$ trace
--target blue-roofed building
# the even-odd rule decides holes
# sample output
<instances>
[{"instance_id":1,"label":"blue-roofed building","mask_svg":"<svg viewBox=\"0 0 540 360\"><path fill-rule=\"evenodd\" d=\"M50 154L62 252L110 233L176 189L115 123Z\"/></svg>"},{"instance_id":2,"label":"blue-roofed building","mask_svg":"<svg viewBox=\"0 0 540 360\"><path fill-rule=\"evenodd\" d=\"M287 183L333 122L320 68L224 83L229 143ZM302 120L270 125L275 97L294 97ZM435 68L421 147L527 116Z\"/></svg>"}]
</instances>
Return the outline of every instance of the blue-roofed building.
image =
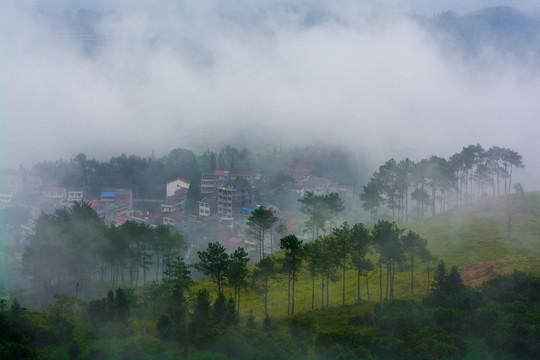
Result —
<instances>
[{"instance_id":1,"label":"blue-roofed building","mask_svg":"<svg viewBox=\"0 0 540 360\"><path fill-rule=\"evenodd\" d=\"M116 193L114 192L102 192L101 195L101 200L115 200L116 198Z\"/></svg>"}]
</instances>

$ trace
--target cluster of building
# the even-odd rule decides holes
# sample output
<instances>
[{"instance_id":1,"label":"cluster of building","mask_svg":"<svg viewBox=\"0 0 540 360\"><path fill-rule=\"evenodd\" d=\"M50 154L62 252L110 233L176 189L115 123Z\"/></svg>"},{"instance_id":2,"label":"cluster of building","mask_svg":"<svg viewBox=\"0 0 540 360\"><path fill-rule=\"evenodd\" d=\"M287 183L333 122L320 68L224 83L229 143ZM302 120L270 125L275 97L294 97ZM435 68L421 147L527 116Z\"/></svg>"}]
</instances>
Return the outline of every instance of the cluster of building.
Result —
<instances>
[{"instance_id":1,"label":"cluster of building","mask_svg":"<svg viewBox=\"0 0 540 360\"><path fill-rule=\"evenodd\" d=\"M245 221L246 211L249 212L256 207L255 200L255 177L250 170L216 170L212 172L203 172L201 176L201 195L206 195L199 203L199 217L203 218L208 218L212 216L218 216L222 223L228 225Z\"/></svg>"},{"instance_id":2,"label":"cluster of building","mask_svg":"<svg viewBox=\"0 0 540 360\"><path fill-rule=\"evenodd\" d=\"M338 193L343 197L353 197L353 191L352 187L339 185L334 183L328 178L313 176L313 171L308 165L295 160L290 160L284 164L283 169L284 174L293 178L295 182L295 191L301 196L303 196L305 192L312 192L318 195L333 193Z\"/></svg>"},{"instance_id":3,"label":"cluster of building","mask_svg":"<svg viewBox=\"0 0 540 360\"><path fill-rule=\"evenodd\" d=\"M172 179L165 184L165 196L163 201L150 207L146 210L144 205L134 206L135 202L148 203L156 200L134 199L131 189L103 189L98 198L89 198L82 189L68 189L44 184L41 178L33 176L22 177L15 173L1 175L0 207L11 207L17 199L18 194L24 194L24 204L29 207L34 219L43 212L50 213L61 207L68 207L79 201L86 201L108 225L119 226L129 220L147 224L151 226L166 225L177 228L186 234L190 243L202 246L209 242L218 241L230 249L242 246L249 250L255 250L255 242L247 236L247 220L251 214L259 205L255 200L255 187L269 179L264 176L255 174L250 170L217 170L201 173L200 190L202 198L198 203L198 216L185 210L191 183L180 177ZM339 191L345 195L352 194L352 189L336 187L329 179L314 177L308 165L292 160L284 164L283 173L294 179L294 188L301 197L306 190L319 194ZM298 227L296 220L283 220L288 231Z\"/></svg>"},{"instance_id":4,"label":"cluster of building","mask_svg":"<svg viewBox=\"0 0 540 360\"><path fill-rule=\"evenodd\" d=\"M133 195L131 190L127 189L105 189L100 193L100 197L96 199L89 199L82 189L73 189L45 184L41 177L33 176L21 176L15 173L0 175L0 181L2 185L0 192L0 208L8 208L17 205L27 207L32 219L36 218L42 213L52 213L59 208L72 206L76 202L87 201L98 214L103 218L106 223L113 223L116 217L121 216L130 216L133 212Z\"/></svg>"}]
</instances>

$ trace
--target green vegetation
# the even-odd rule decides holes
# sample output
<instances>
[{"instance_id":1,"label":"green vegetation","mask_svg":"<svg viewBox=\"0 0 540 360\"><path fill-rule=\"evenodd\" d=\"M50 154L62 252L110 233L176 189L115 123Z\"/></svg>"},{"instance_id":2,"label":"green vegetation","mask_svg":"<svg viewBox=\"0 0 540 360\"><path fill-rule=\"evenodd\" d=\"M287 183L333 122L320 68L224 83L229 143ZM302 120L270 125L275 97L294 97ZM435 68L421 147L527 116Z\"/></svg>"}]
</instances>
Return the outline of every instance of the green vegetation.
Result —
<instances>
[{"instance_id":1,"label":"green vegetation","mask_svg":"<svg viewBox=\"0 0 540 360\"><path fill-rule=\"evenodd\" d=\"M264 234L276 220L274 212L261 206L248 220L254 235L259 241L259 261L250 267L248 254L242 247L230 254L217 242L208 244L205 250L198 251L198 263L189 266L180 255L186 244L181 236L165 226L152 227L129 221L118 227L107 227L86 202L39 217L22 256L22 265L35 294L18 298L27 306L44 310L38 313L27 310L14 298L2 299L0 319L0 358L55 359L153 359L157 358L234 359L433 359L509 358L530 359L539 358L540 285L540 194L520 192L471 202L473 183L469 175L478 170L482 162L464 162L459 168L457 195L463 200L460 206L424 220L422 202L433 210L435 206L428 192L416 194L418 222L408 223L405 184L386 180L399 178L402 168L414 168L411 162L389 162L379 169L378 178L386 191L363 199L388 205L402 224L380 218L371 226L336 219L327 233L326 225L346 207L337 194L319 195L307 192L300 200L312 241L305 243L294 235L280 233L282 254L264 253ZM218 154L207 153L208 166L239 166L249 158L248 153L229 148ZM512 166L520 166L501 157L491 173L494 181L505 172L503 193L509 191ZM416 190L442 180L429 171L416 181ZM431 170L446 162L434 156L421 165ZM279 192L289 180L279 179L266 190ZM465 148L460 156L471 152L473 160L481 152L479 147ZM210 279L192 280L192 267ZM377 207L370 209L375 217L380 214ZM190 155L180 151L173 156Z\"/></svg>"},{"instance_id":2,"label":"green vegetation","mask_svg":"<svg viewBox=\"0 0 540 360\"><path fill-rule=\"evenodd\" d=\"M47 359L170 359L177 358L200 359L352 359L364 358L385 359L470 359L481 354L485 358L535 359L540 355L537 339L540 320L540 278L517 271L486 283L476 290L463 284L455 267L448 272L443 262L439 262L431 293L419 302L405 299L342 307L334 307L324 311L301 313L285 318L256 321L249 317L246 322L237 316L232 302L221 294L213 301L208 290L197 290L188 310L173 295L179 283L168 288L166 299L177 306L168 307L157 322L150 320L139 320L133 312L142 307L138 302L118 301L121 289L99 301L112 310L97 313L89 306L87 312L79 317L64 315L58 307L51 307L49 311L40 313L28 312L14 300L9 305L3 300L0 312L0 358ZM176 309L185 309L185 316L175 317ZM104 313L108 316L95 316Z\"/></svg>"},{"instance_id":3,"label":"green vegetation","mask_svg":"<svg viewBox=\"0 0 540 360\"><path fill-rule=\"evenodd\" d=\"M79 154L69 161L43 162L39 163L32 168L30 172L33 176L40 176L46 183L56 183L61 186L75 189L83 187L86 196L98 198L102 190L109 188L123 188L132 189L135 198L160 199L164 197L164 185L173 178L181 177L194 184L198 184L200 180L200 174L196 157L192 151L184 149L175 149L160 158L153 157L145 158L133 155L128 156L124 154L120 156L111 158L107 163L93 159L87 159L86 154Z\"/></svg>"},{"instance_id":4,"label":"green vegetation","mask_svg":"<svg viewBox=\"0 0 540 360\"><path fill-rule=\"evenodd\" d=\"M80 202L69 208L61 208L51 215L43 214L36 220L33 234L28 237L28 242L22 257L22 270L32 285L33 293L31 297L34 301L33 306L41 309L50 303L55 294L68 294L77 298L89 299L95 296L96 290L118 285L136 286L141 282L145 288L151 277L151 264L157 281L164 265L186 247L185 242L180 234L173 232L171 228L161 225L154 228L147 225L129 221L118 227L106 227L102 220L88 203Z\"/></svg>"},{"instance_id":5,"label":"green vegetation","mask_svg":"<svg viewBox=\"0 0 540 360\"><path fill-rule=\"evenodd\" d=\"M428 240L428 247L433 255L458 266L490 261L502 261L494 267L500 272L509 273L515 268L536 274L540 273L540 244L537 239L540 234L540 193L525 193L487 199L449 211L440 216L415 223L405 225L418 233Z\"/></svg>"},{"instance_id":6,"label":"green vegetation","mask_svg":"<svg viewBox=\"0 0 540 360\"><path fill-rule=\"evenodd\" d=\"M407 158L398 162L392 159L381 165L364 187L360 197L363 202L363 208L371 213L374 222L378 221L381 208L385 207L391 211L392 222L409 222L409 196L416 204L411 217L417 220L423 219L428 208L432 217L449 209L470 203L476 200L488 197L490 192L494 196L510 194L512 187L512 177L513 169L524 167L521 155L510 149L494 146L485 151L481 144L465 146L461 152L457 153L446 159L433 155L416 163ZM518 186L518 193L524 190Z\"/></svg>"}]
</instances>

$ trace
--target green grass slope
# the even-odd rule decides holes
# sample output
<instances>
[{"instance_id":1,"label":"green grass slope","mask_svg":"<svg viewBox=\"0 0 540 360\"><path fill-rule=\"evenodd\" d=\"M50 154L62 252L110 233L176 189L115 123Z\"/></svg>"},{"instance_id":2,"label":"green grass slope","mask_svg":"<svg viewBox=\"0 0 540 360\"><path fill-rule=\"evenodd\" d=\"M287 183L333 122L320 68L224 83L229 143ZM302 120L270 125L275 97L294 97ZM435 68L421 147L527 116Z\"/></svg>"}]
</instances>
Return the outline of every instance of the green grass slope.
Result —
<instances>
[{"instance_id":1,"label":"green grass slope","mask_svg":"<svg viewBox=\"0 0 540 360\"><path fill-rule=\"evenodd\" d=\"M440 259L444 259L447 264L461 266L484 262L492 262L495 266L495 270L504 273L511 272L515 268L524 272L540 273L540 193L514 194L496 198L487 199L452 210L434 218L406 225L406 227L419 233L428 240L428 246L432 254Z\"/></svg>"},{"instance_id":2,"label":"green grass slope","mask_svg":"<svg viewBox=\"0 0 540 360\"><path fill-rule=\"evenodd\" d=\"M400 226L417 232L428 241L428 247L433 256L444 260L448 267L455 265L465 272L473 264L484 264L483 268L470 270L477 279L471 283L477 285L490 278L499 274L510 273L515 269L536 274L540 274L540 193L525 193L484 200L452 210L433 218ZM428 293L427 264L417 260L414 269L414 294L410 295L410 268L408 262L404 262L396 274L395 287L395 298L419 299ZM285 275L272 282L269 297L269 315L274 318L280 318L287 315L287 283ZM311 311L311 280L306 271L301 271L296 288L296 313ZM247 316L252 312L259 321L263 318L263 297L247 290L242 292L241 307L241 316ZM356 304L356 273L350 269L346 276L346 305ZM341 291L341 279L338 275L335 282L330 284L329 299L330 307L338 307L342 304ZM371 303L379 300L379 274L377 268L370 274L368 283ZM315 283L315 309L321 309L321 283L318 277ZM368 300L365 279L361 278L361 294L363 302ZM215 294L212 282L204 281L198 285L207 288ZM383 299L385 295L385 272L383 268ZM508 222L511 215L510 239L508 232ZM436 264L431 262L431 275Z\"/></svg>"}]
</instances>

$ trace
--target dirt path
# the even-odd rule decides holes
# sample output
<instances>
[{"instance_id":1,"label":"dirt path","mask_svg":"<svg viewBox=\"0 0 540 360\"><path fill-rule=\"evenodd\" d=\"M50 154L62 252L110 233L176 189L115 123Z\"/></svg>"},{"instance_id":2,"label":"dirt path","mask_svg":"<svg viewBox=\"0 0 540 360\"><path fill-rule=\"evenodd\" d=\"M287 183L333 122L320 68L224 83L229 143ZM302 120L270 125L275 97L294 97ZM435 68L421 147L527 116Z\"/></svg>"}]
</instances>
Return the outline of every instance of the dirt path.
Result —
<instances>
[{"instance_id":1,"label":"dirt path","mask_svg":"<svg viewBox=\"0 0 540 360\"><path fill-rule=\"evenodd\" d=\"M473 286L480 285L484 282L495 278L502 275L502 273L494 268L500 264L509 262L515 259L517 256L511 256L505 258L496 260L466 265L459 267L458 269L461 275L463 281L466 285Z\"/></svg>"}]
</instances>

